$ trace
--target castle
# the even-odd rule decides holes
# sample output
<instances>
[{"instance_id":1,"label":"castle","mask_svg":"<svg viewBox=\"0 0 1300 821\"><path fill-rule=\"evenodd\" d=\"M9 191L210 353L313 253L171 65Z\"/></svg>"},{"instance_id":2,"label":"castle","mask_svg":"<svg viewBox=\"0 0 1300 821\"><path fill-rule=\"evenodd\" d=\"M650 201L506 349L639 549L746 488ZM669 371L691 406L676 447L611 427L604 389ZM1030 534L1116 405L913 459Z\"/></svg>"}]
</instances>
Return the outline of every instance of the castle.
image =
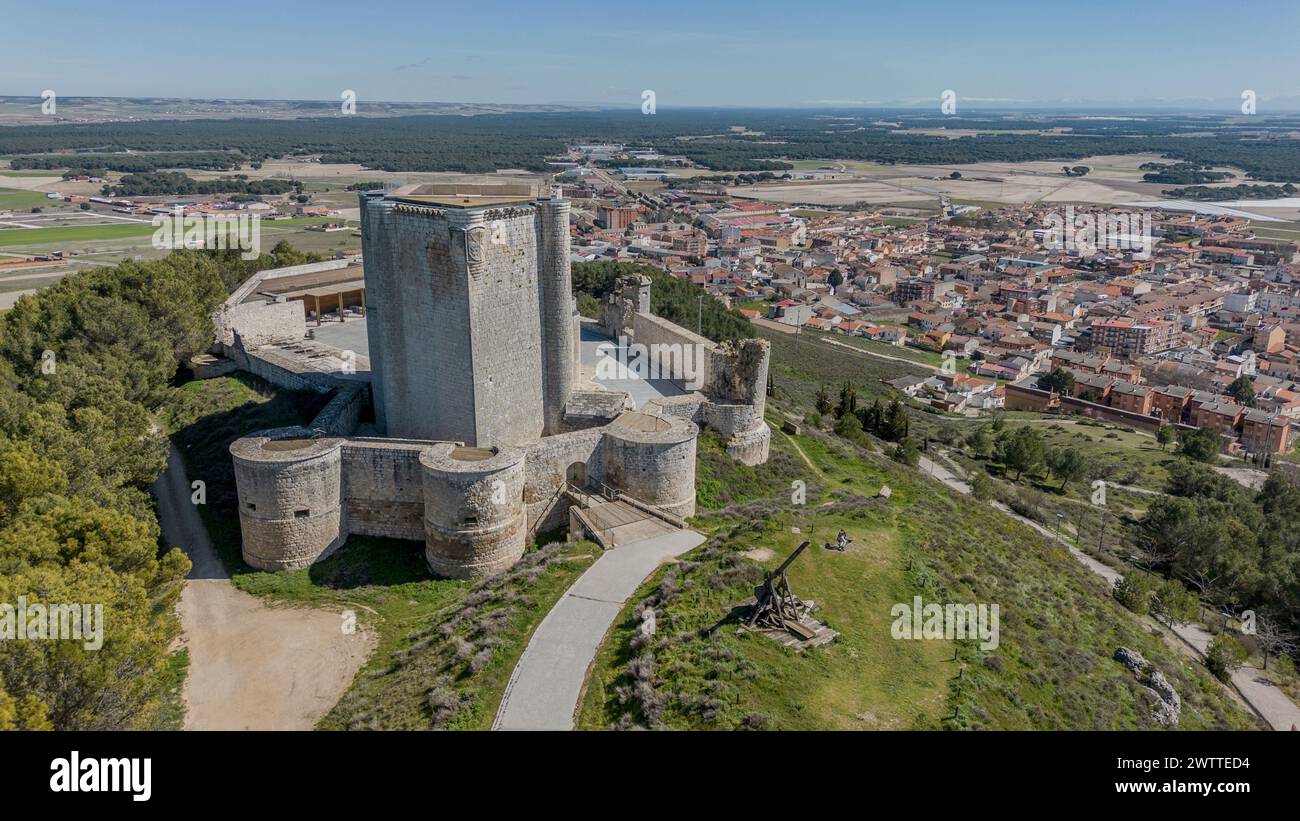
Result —
<instances>
[{"instance_id":1,"label":"castle","mask_svg":"<svg viewBox=\"0 0 1300 821\"><path fill-rule=\"evenodd\" d=\"M431 572L452 578L478 577L505 570L521 557L531 536L568 524L570 507L586 488L601 488L671 520L693 516L696 447L700 425L717 431L734 457L750 465L767 461L770 432L763 418L768 362L768 343L756 339L719 345L649 313L649 280L629 278L607 296L590 334L633 343L652 351L695 351L690 387L649 399L636 409L628 392L605 389L584 372L581 353L584 322L576 310L571 285L568 200L540 196L531 184L437 183L360 194L368 357L357 358L356 370L321 365L349 358L304 338L303 302L257 299L254 286L241 287L217 317L220 347L235 364L281 385L332 390L335 396L311 425L258 432L232 443L244 560L255 568L277 570L304 566L326 557L352 534L422 540ZM687 375L681 357L667 356L655 363L678 386Z\"/></svg>"}]
</instances>

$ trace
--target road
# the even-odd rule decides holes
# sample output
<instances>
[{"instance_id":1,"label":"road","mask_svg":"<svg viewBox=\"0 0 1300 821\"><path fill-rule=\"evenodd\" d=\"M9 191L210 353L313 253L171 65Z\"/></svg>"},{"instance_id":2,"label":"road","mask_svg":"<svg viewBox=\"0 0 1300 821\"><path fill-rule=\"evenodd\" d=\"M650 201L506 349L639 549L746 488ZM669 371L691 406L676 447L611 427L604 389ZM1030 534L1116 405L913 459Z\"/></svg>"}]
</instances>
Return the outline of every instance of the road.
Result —
<instances>
[{"instance_id":1,"label":"road","mask_svg":"<svg viewBox=\"0 0 1300 821\"><path fill-rule=\"evenodd\" d=\"M264 600L236 589L223 568L195 506L190 501L191 487L175 447L169 451L167 467L152 488L158 503L158 515L166 543L182 548L193 564L179 607L183 631L181 646L189 647L190 665L182 696L186 707L185 730L305 730L313 728L343 694L375 645L373 631L361 629L344 635L340 613L327 610L268 606Z\"/></svg>"},{"instance_id":2,"label":"road","mask_svg":"<svg viewBox=\"0 0 1300 821\"><path fill-rule=\"evenodd\" d=\"M607 632L625 604L644 580L664 561L688 551L704 542L704 536L692 530L680 530L635 542L604 552L575 582L541 622L512 673L494 723L494 730L573 730L586 675Z\"/></svg>"},{"instance_id":3,"label":"road","mask_svg":"<svg viewBox=\"0 0 1300 821\"><path fill-rule=\"evenodd\" d=\"M1244 700L1275 730L1289 730L1300 727L1300 708L1256 668L1246 665L1234 672L1231 677L1232 683ZM1034 521L1015 513L1002 503L994 501L992 506L1042 534L1063 544L1075 558L1111 585L1123 575L1118 571L1079 550L1063 537ZM1205 628L1195 624L1183 624L1170 629L1203 659L1212 636ZM959 493L967 494L971 492L970 486L945 468L923 456L920 461L920 468ZM1152 493L1156 492L1125 486L1132 491Z\"/></svg>"}]
</instances>

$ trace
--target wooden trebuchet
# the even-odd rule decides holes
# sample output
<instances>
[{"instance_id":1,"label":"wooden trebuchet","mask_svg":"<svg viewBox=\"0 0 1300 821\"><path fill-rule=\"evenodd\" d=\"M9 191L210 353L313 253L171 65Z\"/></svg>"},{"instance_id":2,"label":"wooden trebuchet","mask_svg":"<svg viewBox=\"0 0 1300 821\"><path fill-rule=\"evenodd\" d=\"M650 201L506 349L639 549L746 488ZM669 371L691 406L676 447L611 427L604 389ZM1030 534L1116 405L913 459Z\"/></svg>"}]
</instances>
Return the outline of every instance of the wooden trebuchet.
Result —
<instances>
[{"instance_id":1,"label":"wooden trebuchet","mask_svg":"<svg viewBox=\"0 0 1300 821\"><path fill-rule=\"evenodd\" d=\"M764 582L755 588L756 602L746 623L746 627L781 629L803 638L811 638L815 632L802 623L809 607L792 592L786 571L792 563L809 545L811 541L804 541L777 569L766 572Z\"/></svg>"}]
</instances>

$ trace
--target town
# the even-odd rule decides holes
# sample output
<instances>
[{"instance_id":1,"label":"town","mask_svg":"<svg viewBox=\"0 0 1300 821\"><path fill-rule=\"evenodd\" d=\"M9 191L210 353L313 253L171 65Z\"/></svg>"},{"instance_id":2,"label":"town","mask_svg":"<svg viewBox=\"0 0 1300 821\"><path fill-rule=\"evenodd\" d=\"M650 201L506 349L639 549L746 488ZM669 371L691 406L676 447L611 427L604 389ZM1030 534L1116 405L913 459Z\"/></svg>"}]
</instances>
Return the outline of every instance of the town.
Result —
<instances>
[{"instance_id":1,"label":"town","mask_svg":"<svg viewBox=\"0 0 1300 821\"><path fill-rule=\"evenodd\" d=\"M761 325L855 337L875 343L937 354L954 363L929 378L900 378L893 386L946 412L974 413L1006 409L1046 411L1055 409L1157 429L1163 426L1214 428L1223 435L1222 452L1267 465L1270 456L1291 451L1300 414L1300 242L1257 236L1246 217L1155 211L1150 248L1053 248L1046 225L1063 210L1048 204L978 209L948 205L931 217L912 216L897 208L829 211L788 206L730 193L725 185L675 180L668 168L622 167L611 173L592 163L683 161L615 144L573 147L557 177L575 203L574 260L632 260L649 263L691 282ZM671 183L658 194L629 190L628 182L651 178Z\"/></svg>"}]
</instances>

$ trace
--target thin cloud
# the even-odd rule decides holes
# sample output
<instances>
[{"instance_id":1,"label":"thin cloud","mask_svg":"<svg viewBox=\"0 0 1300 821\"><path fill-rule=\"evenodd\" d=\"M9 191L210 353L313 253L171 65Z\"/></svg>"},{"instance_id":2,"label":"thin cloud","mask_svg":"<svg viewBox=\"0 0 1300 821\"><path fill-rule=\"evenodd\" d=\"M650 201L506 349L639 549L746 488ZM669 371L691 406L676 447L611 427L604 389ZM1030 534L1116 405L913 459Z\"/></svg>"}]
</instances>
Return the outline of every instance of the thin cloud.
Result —
<instances>
[{"instance_id":1,"label":"thin cloud","mask_svg":"<svg viewBox=\"0 0 1300 821\"><path fill-rule=\"evenodd\" d=\"M431 63L432 57L427 56L415 62L399 65L392 70L396 71L404 71L423 67Z\"/></svg>"}]
</instances>

